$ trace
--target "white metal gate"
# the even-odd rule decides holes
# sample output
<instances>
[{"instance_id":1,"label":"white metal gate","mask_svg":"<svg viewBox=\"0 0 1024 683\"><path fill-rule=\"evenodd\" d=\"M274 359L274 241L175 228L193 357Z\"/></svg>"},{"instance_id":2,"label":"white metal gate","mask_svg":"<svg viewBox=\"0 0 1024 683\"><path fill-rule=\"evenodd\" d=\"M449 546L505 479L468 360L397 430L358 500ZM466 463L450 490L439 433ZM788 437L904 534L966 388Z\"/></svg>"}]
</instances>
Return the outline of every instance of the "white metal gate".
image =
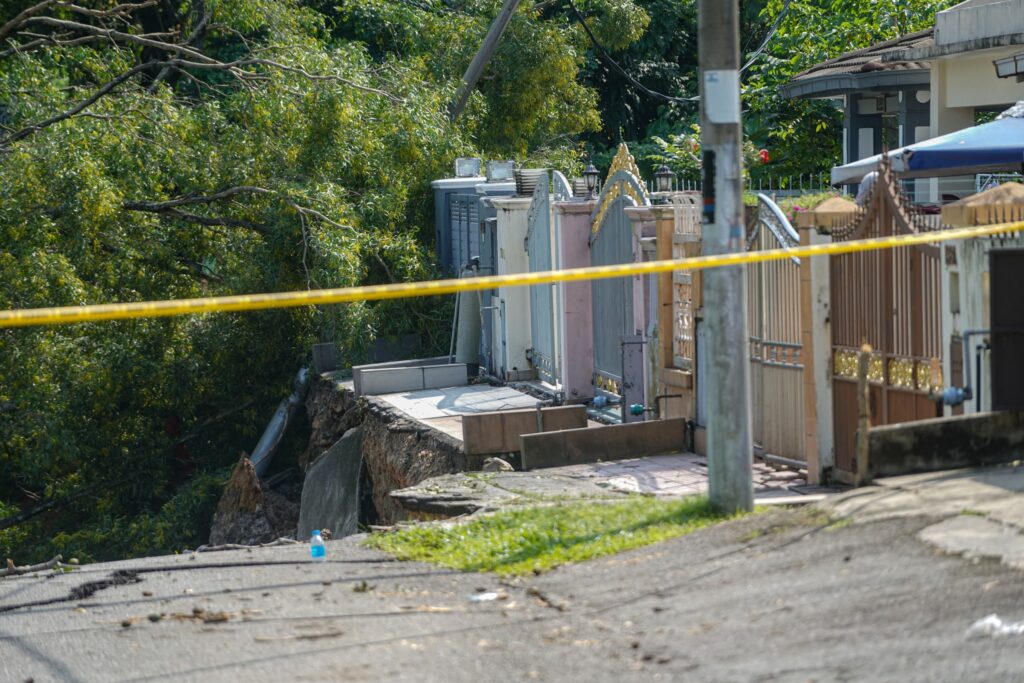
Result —
<instances>
[{"instance_id":1,"label":"white metal gate","mask_svg":"<svg viewBox=\"0 0 1024 683\"><path fill-rule=\"evenodd\" d=\"M754 441L762 446L767 457L774 456L801 463L805 462L805 435L803 358L801 316L800 261L795 257L785 260L748 265L748 316L750 336L752 429ZM747 250L754 251L792 248L799 244L799 235L776 204L765 195L759 195L757 222L747 239Z\"/></svg>"},{"instance_id":2,"label":"white metal gate","mask_svg":"<svg viewBox=\"0 0 1024 683\"><path fill-rule=\"evenodd\" d=\"M554 283L530 286L531 345L531 362L541 379L553 385L558 383L556 342L555 287ZM551 226L551 194L549 188L549 176L547 171L537 180L527 218L526 248L528 253L530 272L551 270L553 266L553 256Z\"/></svg>"}]
</instances>

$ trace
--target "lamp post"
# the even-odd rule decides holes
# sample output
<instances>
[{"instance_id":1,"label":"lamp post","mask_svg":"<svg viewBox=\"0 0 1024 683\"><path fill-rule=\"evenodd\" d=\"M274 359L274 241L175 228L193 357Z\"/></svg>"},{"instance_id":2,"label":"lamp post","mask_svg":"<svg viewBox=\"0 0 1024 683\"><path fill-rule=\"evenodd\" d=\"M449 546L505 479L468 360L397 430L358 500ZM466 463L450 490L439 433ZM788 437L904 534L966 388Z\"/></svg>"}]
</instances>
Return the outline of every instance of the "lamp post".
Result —
<instances>
[{"instance_id":1,"label":"lamp post","mask_svg":"<svg viewBox=\"0 0 1024 683\"><path fill-rule=\"evenodd\" d=\"M655 179L655 186L658 193L667 193L672 191L672 186L676 177L668 166L663 164L659 166L654 175Z\"/></svg>"},{"instance_id":2,"label":"lamp post","mask_svg":"<svg viewBox=\"0 0 1024 683\"><path fill-rule=\"evenodd\" d=\"M593 197L597 184L599 173L595 166L591 163L587 167L582 174L585 181L589 197Z\"/></svg>"}]
</instances>

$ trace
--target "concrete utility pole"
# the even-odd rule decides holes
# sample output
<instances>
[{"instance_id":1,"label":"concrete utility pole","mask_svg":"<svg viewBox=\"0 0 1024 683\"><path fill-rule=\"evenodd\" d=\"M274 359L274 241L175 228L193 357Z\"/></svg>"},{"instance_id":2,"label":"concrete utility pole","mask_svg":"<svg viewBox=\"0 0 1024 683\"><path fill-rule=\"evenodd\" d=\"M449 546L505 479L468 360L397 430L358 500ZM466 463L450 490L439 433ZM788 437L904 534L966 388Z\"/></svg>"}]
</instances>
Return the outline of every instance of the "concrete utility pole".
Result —
<instances>
[{"instance_id":1,"label":"concrete utility pole","mask_svg":"<svg viewBox=\"0 0 1024 683\"><path fill-rule=\"evenodd\" d=\"M486 65L493 55L500 41L502 35L518 6L522 0L505 0L503 7L492 24L483 42L466 71L454 98L449 107L449 119L454 122L459 117L466 105L470 94L478 81Z\"/></svg>"},{"instance_id":2,"label":"concrete utility pole","mask_svg":"<svg viewBox=\"0 0 1024 683\"><path fill-rule=\"evenodd\" d=\"M703 275L705 342L707 377L707 441L710 501L716 508L728 513L751 510L753 506L749 344L745 265L706 270ZM701 76L701 108L704 212L702 245L704 255L744 250L742 187L742 138L739 83L739 32L737 0L699 0L699 60Z\"/></svg>"}]
</instances>

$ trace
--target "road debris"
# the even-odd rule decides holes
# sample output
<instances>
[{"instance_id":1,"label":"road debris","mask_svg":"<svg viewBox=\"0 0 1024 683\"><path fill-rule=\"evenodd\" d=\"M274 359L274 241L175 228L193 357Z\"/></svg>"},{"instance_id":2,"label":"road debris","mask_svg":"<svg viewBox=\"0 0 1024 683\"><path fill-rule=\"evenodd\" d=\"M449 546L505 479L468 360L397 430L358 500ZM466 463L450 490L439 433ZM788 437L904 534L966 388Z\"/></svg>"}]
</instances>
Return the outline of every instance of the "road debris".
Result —
<instances>
[{"instance_id":1,"label":"road debris","mask_svg":"<svg viewBox=\"0 0 1024 683\"><path fill-rule=\"evenodd\" d=\"M1018 635L1024 635L1024 622L1009 622L1005 621L996 614L992 613L985 617L974 622L967 630L965 634L965 639L978 639L987 637L994 638L999 638Z\"/></svg>"},{"instance_id":2,"label":"road debris","mask_svg":"<svg viewBox=\"0 0 1024 683\"><path fill-rule=\"evenodd\" d=\"M71 566L61 563L62 556L58 554L46 562L33 565L16 566L11 558L7 558L6 563L6 567L0 571L0 578L10 576L16 576L51 569L58 569ZM77 562L72 563L77 565Z\"/></svg>"}]
</instances>

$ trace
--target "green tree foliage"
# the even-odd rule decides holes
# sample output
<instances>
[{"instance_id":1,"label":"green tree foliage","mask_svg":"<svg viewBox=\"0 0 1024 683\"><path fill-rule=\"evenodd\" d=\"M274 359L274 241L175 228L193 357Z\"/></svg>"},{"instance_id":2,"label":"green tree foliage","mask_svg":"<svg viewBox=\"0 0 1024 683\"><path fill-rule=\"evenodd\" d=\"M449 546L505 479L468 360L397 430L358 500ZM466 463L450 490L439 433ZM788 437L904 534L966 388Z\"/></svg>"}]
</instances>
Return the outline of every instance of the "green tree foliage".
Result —
<instances>
[{"instance_id":1,"label":"green tree foliage","mask_svg":"<svg viewBox=\"0 0 1024 683\"><path fill-rule=\"evenodd\" d=\"M760 147L767 147L772 153L771 173L779 175L824 172L841 160L842 113L829 102L816 100L789 100L780 96L780 89L795 76L813 65L849 51L926 28L934 24L934 13L954 4L954 0L881 0L877 2L863 2L856 0L813 0L806 2L788 2L784 0L767 0L761 15L765 24L771 23L786 9L776 32L770 37L763 54L754 60L744 79L744 102L747 108L745 124L747 134Z\"/></svg>"},{"instance_id":2,"label":"green tree foliage","mask_svg":"<svg viewBox=\"0 0 1024 683\"><path fill-rule=\"evenodd\" d=\"M462 125L483 150L518 159L542 149L557 155L560 147L572 146L581 132L599 131L598 91L580 77L586 67L589 43L561 0L530 2L523 0L471 100ZM364 43L377 60L393 56L418 55L437 82L458 82L503 3L499 0L340 0L332 31L336 36ZM615 48L624 48L642 36L651 18L637 0L581 0L577 3L601 41Z\"/></svg>"},{"instance_id":3,"label":"green tree foliage","mask_svg":"<svg viewBox=\"0 0 1024 683\"><path fill-rule=\"evenodd\" d=\"M371 60L360 46L328 44L321 17L292 3L225 2L175 6L154 18L141 13L99 15L50 7L28 26L52 39L36 48L19 35L7 43L26 47L3 56L0 99L5 105L4 133L0 140L0 307L30 307L295 289L431 276L429 254L409 225L425 226L426 179L440 175L451 158L468 148L443 117L443 93L426 86L419 66L395 62L385 78L370 73ZM435 311L421 301L396 312L356 306L316 314L308 310L3 331L0 340L0 491L6 512L86 491L91 493L0 536L0 555L72 551L89 558L169 549L200 540L218 472L254 440L318 333L332 328L346 353L356 358L376 334L399 327L429 331ZM196 66L168 68L170 49L125 38L114 42L77 40L107 28L133 36L153 35L152 26L195 38ZM210 64L256 58L266 61L228 68ZM75 111L112 82L110 93ZM101 14L114 3L97 3L86 8Z\"/></svg>"},{"instance_id":4,"label":"green tree foliage","mask_svg":"<svg viewBox=\"0 0 1024 683\"><path fill-rule=\"evenodd\" d=\"M595 92L577 78L584 62L581 33L563 14L524 4L463 118L454 126L447 119L447 103L500 3L495 0L345 0L323 3L288 0L173 0L120 4L114 0L81 0L78 4L8 0L0 7L0 308L21 308L355 285L433 277L431 180L448 175L454 157L473 153L574 163L578 134L599 127ZM31 562L58 551L92 560L172 550L201 543L228 467L254 442L316 340L337 340L345 362L358 361L375 338L417 332L426 352L446 348L451 303L420 299L402 302L0 331L0 555ZM624 44L642 33L647 18L631 0L596 0L583 4L605 35ZM23 512L28 521L6 523Z\"/></svg>"},{"instance_id":5,"label":"green tree foliage","mask_svg":"<svg viewBox=\"0 0 1024 683\"><path fill-rule=\"evenodd\" d=\"M804 69L845 52L928 27L933 23L934 13L953 4L953 0L938 2L923 0L865 2L858 0L811 0L804 2L781 0L747 0L740 3L741 64L749 65L743 75L744 126L746 138L756 149L768 148L772 161L766 165L755 160L748 169L752 177L801 175L826 171L841 159L842 113L828 101L783 99L780 89ZM645 172L664 159L664 143L685 138L700 118L697 102L672 103L641 93L630 81L602 62L591 48L585 72L586 80L598 90L604 129L589 138L593 157L598 164L607 163L619 141L627 139ZM644 37L611 55L635 79L650 89L675 97L687 99L697 95L697 0L636 0L653 19ZM770 29L781 15L777 30Z\"/></svg>"}]
</instances>

